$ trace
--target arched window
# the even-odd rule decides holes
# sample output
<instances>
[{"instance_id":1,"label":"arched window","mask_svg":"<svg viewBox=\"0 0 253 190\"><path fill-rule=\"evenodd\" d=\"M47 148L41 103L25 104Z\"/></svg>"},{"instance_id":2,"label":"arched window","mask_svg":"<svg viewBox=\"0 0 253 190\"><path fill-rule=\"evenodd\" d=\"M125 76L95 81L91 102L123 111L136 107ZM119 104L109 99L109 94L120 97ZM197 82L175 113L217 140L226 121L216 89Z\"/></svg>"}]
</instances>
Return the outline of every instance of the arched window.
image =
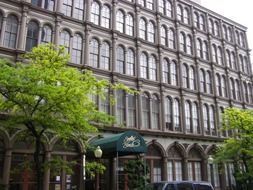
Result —
<instances>
[{"instance_id":1,"label":"arched window","mask_svg":"<svg viewBox=\"0 0 253 190\"><path fill-rule=\"evenodd\" d=\"M201 39L198 38L197 41L197 56L201 58L202 58L202 43Z\"/></svg>"},{"instance_id":2,"label":"arched window","mask_svg":"<svg viewBox=\"0 0 253 190\"><path fill-rule=\"evenodd\" d=\"M106 28L110 28L110 18L111 20L110 16L111 18L110 12L111 12L109 7L106 5L104 7L103 5L101 16L102 16L101 19L101 26Z\"/></svg>"},{"instance_id":3,"label":"arched window","mask_svg":"<svg viewBox=\"0 0 253 190\"><path fill-rule=\"evenodd\" d=\"M54 11L55 4L55 0L45 0L44 8L51 11Z\"/></svg>"},{"instance_id":4,"label":"arched window","mask_svg":"<svg viewBox=\"0 0 253 190\"><path fill-rule=\"evenodd\" d=\"M233 52L231 52L231 68L233 69L237 69L236 61L235 57L235 53Z\"/></svg>"},{"instance_id":5,"label":"arched window","mask_svg":"<svg viewBox=\"0 0 253 190\"><path fill-rule=\"evenodd\" d=\"M126 34L132 36L133 36L134 30L134 21L132 20L134 20L132 15L131 14L127 14L126 19Z\"/></svg>"},{"instance_id":6,"label":"arched window","mask_svg":"<svg viewBox=\"0 0 253 190\"><path fill-rule=\"evenodd\" d=\"M220 35L219 29L219 25L218 21L215 21L214 26L214 35L219 37Z\"/></svg>"},{"instance_id":7,"label":"arched window","mask_svg":"<svg viewBox=\"0 0 253 190\"><path fill-rule=\"evenodd\" d=\"M153 0L146 0L146 7L151 10L154 10L154 5Z\"/></svg>"},{"instance_id":8,"label":"arched window","mask_svg":"<svg viewBox=\"0 0 253 190\"><path fill-rule=\"evenodd\" d=\"M238 80L236 80L235 83L235 90L236 96L236 100L240 100L239 101L241 100L240 91L240 85Z\"/></svg>"},{"instance_id":9,"label":"arched window","mask_svg":"<svg viewBox=\"0 0 253 190\"><path fill-rule=\"evenodd\" d=\"M230 78L230 88L231 94L231 98L236 99L235 87L234 80L233 78Z\"/></svg>"},{"instance_id":10,"label":"arched window","mask_svg":"<svg viewBox=\"0 0 253 190\"><path fill-rule=\"evenodd\" d=\"M145 129L149 129L150 127L150 104L149 97L145 92L142 96L142 127Z\"/></svg>"},{"instance_id":11,"label":"arched window","mask_svg":"<svg viewBox=\"0 0 253 190\"><path fill-rule=\"evenodd\" d=\"M222 48L220 47L218 47L217 54L217 60L219 65L223 65L223 60L222 53L223 55Z\"/></svg>"},{"instance_id":12,"label":"arched window","mask_svg":"<svg viewBox=\"0 0 253 190\"><path fill-rule=\"evenodd\" d=\"M160 13L165 14L165 0L159 0L158 5L159 5L158 9Z\"/></svg>"},{"instance_id":13,"label":"arched window","mask_svg":"<svg viewBox=\"0 0 253 190\"><path fill-rule=\"evenodd\" d=\"M212 91L212 80L210 71L207 71L206 74L206 80L205 78L206 84L206 92L210 94L214 93Z\"/></svg>"},{"instance_id":14,"label":"arched window","mask_svg":"<svg viewBox=\"0 0 253 190\"><path fill-rule=\"evenodd\" d=\"M240 35L240 39L242 47L246 47L244 34L241 32Z\"/></svg>"},{"instance_id":15,"label":"arched window","mask_svg":"<svg viewBox=\"0 0 253 190\"><path fill-rule=\"evenodd\" d=\"M169 28L168 33L168 44L169 48L174 49L176 48L176 46L175 43L176 45L175 40L175 33L173 29L171 28Z\"/></svg>"},{"instance_id":16,"label":"arched window","mask_svg":"<svg viewBox=\"0 0 253 190\"><path fill-rule=\"evenodd\" d=\"M135 61L134 51L132 49L128 49L127 54L127 61L126 70L126 74L133 76L135 75L135 63L134 59Z\"/></svg>"},{"instance_id":17,"label":"arched window","mask_svg":"<svg viewBox=\"0 0 253 190\"><path fill-rule=\"evenodd\" d=\"M72 16L72 12L73 0L64 0L63 3L62 10L64 15L71 17Z\"/></svg>"},{"instance_id":18,"label":"arched window","mask_svg":"<svg viewBox=\"0 0 253 190\"><path fill-rule=\"evenodd\" d=\"M104 94L104 99L101 98L100 101L100 111L104 112L108 114L110 113L110 97L109 99L110 95L110 92L108 88L106 88Z\"/></svg>"},{"instance_id":19,"label":"arched window","mask_svg":"<svg viewBox=\"0 0 253 190\"><path fill-rule=\"evenodd\" d=\"M202 177L202 158L199 150L195 148L192 148L189 152L188 166L188 180L193 181L199 181L203 180Z\"/></svg>"},{"instance_id":20,"label":"arched window","mask_svg":"<svg viewBox=\"0 0 253 190\"><path fill-rule=\"evenodd\" d=\"M228 40L228 36L227 29L226 25L223 25L223 37L227 40Z\"/></svg>"},{"instance_id":21,"label":"arched window","mask_svg":"<svg viewBox=\"0 0 253 190\"><path fill-rule=\"evenodd\" d=\"M125 102L125 94L123 90L118 90L117 93L117 101L116 99L117 103L116 101L117 105L117 113L116 111L117 115L116 113L117 122L118 124L123 125L125 122L126 117L125 116L125 107L126 109Z\"/></svg>"},{"instance_id":22,"label":"arched window","mask_svg":"<svg viewBox=\"0 0 253 190\"><path fill-rule=\"evenodd\" d=\"M205 60L209 60L209 56L208 43L205 41L204 40L203 47L203 59Z\"/></svg>"},{"instance_id":23,"label":"arched window","mask_svg":"<svg viewBox=\"0 0 253 190\"><path fill-rule=\"evenodd\" d=\"M75 0L74 10L74 14L73 17L80 20L83 20L84 16L84 0Z\"/></svg>"},{"instance_id":24,"label":"arched window","mask_svg":"<svg viewBox=\"0 0 253 190\"><path fill-rule=\"evenodd\" d=\"M169 61L167 59L163 59L163 82L165 83L169 83L170 79L170 75L169 68L170 68Z\"/></svg>"},{"instance_id":25,"label":"arched window","mask_svg":"<svg viewBox=\"0 0 253 190\"><path fill-rule=\"evenodd\" d=\"M165 124L166 130L171 130L171 131L173 130L172 121L172 101L170 97L166 97L165 102L165 108L164 106L165 112Z\"/></svg>"},{"instance_id":26,"label":"arched window","mask_svg":"<svg viewBox=\"0 0 253 190\"><path fill-rule=\"evenodd\" d=\"M205 134L210 134L209 125L209 114L208 107L205 103L203 106L203 116L204 128Z\"/></svg>"},{"instance_id":27,"label":"arched window","mask_svg":"<svg viewBox=\"0 0 253 190\"><path fill-rule=\"evenodd\" d=\"M146 40L146 38L147 34L146 36L147 26L146 21L142 18L141 17L139 24L139 34L140 36L139 37L145 40Z\"/></svg>"},{"instance_id":28,"label":"arched window","mask_svg":"<svg viewBox=\"0 0 253 190\"><path fill-rule=\"evenodd\" d=\"M177 69L177 65L175 61L172 61L170 66L171 80L171 84L176 86L178 83Z\"/></svg>"},{"instance_id":29,"label":"arched window","mask_svg":"<svg viewBox=\"0 0 253 190\"><path fill-rule=\"evenodd\" d=\"M244 72L247 73L248 73L248 69L249 71L248 66L248 59L245 55L244 58Z\"/></svg>"},{"instance_id":30,"label":"arched window","mask_svg":"<svg viewBox=\"0 0 253 190\"><path fill-rule=\"evenodd\" d=\"M217 72L216 77L216 87L217 95L220 96L222 95L221 86L221 81L220 76Z\"/></svg>"},{"instance_id":31,"label":"arched window","mask_svg":"<svg viewBox=\"0 0 253 190\"><path fill-rule=\"evenodd\" d=\"M228 28L228 41L233 42L232 31L232 30L229 26Z\"/></svg>"},{"instance_id":32,"label":"arched window","mask_svg":"<svg viewBox=\"0 0 253 190\"><path fill-rule=\"evenodd\" d=\"M178 5L177 8L177 19L182 22L183 22L183 10L181 5Z\"/></svg>"},{"instance_id":33,"label":"arched window","mask_svg":"<svg viewBox=\"0 0 253 190\"><path fill-rule=\"evenodd\" d=\"M240 55L239 56L240 70L240 71L244 72L244 62L243 57L244 56Z\"/></svg>"},{"instance_id":34,"label":"arched window","mask_svg":"<svg viewBox=\"0 0 253 190\"><path fill-rule=\"evenodd\" d=\"M13 15L9 15L7 18L6 26L5 30L4 41L4 45L5 47L14 48L16 47L16 43L18 28L18 21L17 17Z\"/></svg>"},{"instance_id":35,"label":"arched window","mask_svg":"<svg viewBox=\"0 0 253 190\"><path fill-rule=\"evenodd\" d=\"M239 45L241 44L240 40L240 36L238 31L236 29L235 34L236 43Z\"/></svg>"},{"instance_id":36,"label":"arched window","mask_svg":"<svg viewBox=\"0 0 253 190\"><path fill-rule=\"evenodd\" d=\"M204 15L201 15L199 18L199 24L200 30L205 31L205 27L206 29L205 24L205 19Z\"/></svg>"},{"instance_id":37,"label":"arched window","mask_svg":"<svg viewBox=\"0 0 253 190\"><path fill-rule=\"evenodd\" d=\"M180 32L179 40L180 38L179 42L180 40L180 50L184 52L186 52L186 38L184 33L182 32Z\"/></svg>"},{"instance_id":38,"label":"arched window","mask_svg":"<svg viewBox=\"0 0 253 190\"><path fill-rule=\"evenodd\" d=\"M230 51L228 50L226 50L226 57L227 61L226 59L227 63L227 67L228 65L231 69L231 58Z\"/></svg>"},{"instance_id":39,"label":"arched window","mask_svg":"<svg viewBox=\"0 0 253 190\"><path fill-rule=\"evenodd\" d=\"M152 98L152 129L158 130L159 128L159 106L160 106L158 97L155 95L153 95Z\"/></svg>"},{"instance_id":40,"label":"arched window","mask_svg":"<svg viewBox=\"0 0 253 190\"><path fill-rule=\"evenodd\" d=\"M100 68L102 69L109 70L110 66L110 47L108 43L107 42L103 42L101 49L101 55Z\"/></svg>"},{"instance_id":41,"label":"arched window","mask_svg":"<svg viewBox=\"0 0 253 190\"><path fill-rule=\"evenodd\" d=\"M155 39L155 28L153 22L150 21L148 25L148 41L154 43Z\"/></svg>"},{"instance_id":42,"label":"arched window","mask_svg":"<svg viewBox=\"0 0 253 190\"><path fill-rule=\"evenodd\" d=\"M173 13L172 4L170 0L166 0L166 14L167 16L172 18L173 17Z\"/></svg>"},{"instance_id":43,"label":"arched window","mask_svg":"<svg viewBox=\"0 0 253 190\"><path fill-rule=\"evenodd\" d=\"M189 10L186 8L185 7L183 11L183 15L184 19L183 17L183 22L186 24L190 24Z\"/></svg>"},{"instance_id":44,"label":"arched window","mask_svg":"<svg viewBox=\"0 0 253 190\"><path fill-rule=\"evenodd\" d=\"M246 102L249 102L248 91L248 87L246 82L243 82L243 88L244 94L244 98Z\"/></svg>"},{"instance_id":45,"label":"arched window","mask_svg":"<svg viewBox=\"0 0 253 190\"><path fill-rule=\"evenodd\" d=\"M63 30L60 35L60 45L64 46L67 53L68 51L69 53L70 41L70 35L68 31L64 30Z\"/></svg>"},{"instance_id":46,"label":"arched window","mask_svg":"<svg viewBox=\"0 0 253 190\"><path fill-rule=\"evenodd\" d=\"M168 151L167 171L168 181L182 181L183 177L183 163L182 165L183 156L181 152L177 146L172 146ZM169 187L168 190L169 190L171 186L166 186Z\"/></svg>"},{"instance_id":47,"label":"arched window","mask_svg":"<svg viewBox=\"0 0 253 190\"><path fill-rule=\"evenodd\" d=\"M199 74L200 76L199 75L200 79L200 90L201 92L205 92L205 71L202 69L201 69Z\"/></svg>"},{"instance_id":48,"label":"arched window","mask_svg":"<svg viewBox=\"0 0 253 190\"><path fill-rule=\"evenodd\" d=\"M212 19L209 19L208 23L209 31L211 34L214 34L214 23Z\"/></svg>"},{"instance_id":49,"label":"arched window","mask_svg":"<svg viewBox=\"0 0 253 190\"><path fill-rule=\"evenodd\" d=\"M44 43L51 43L52 41L52 28L48 25L44 25L42 29L41 38L41 42Z\"/></svg>"},{"instance_id":50,"label":"arched window","mask_svg":"<svg viewBox=\"0 0 253 190\"><path fill-rule=\"evenodd\" d=\"M210 120L209 118L210 123L209 126L210 124L211 135L216 135L215 120L215 111L213 106L210 106L209 113Z\"/></svg>"},{"instance_id":51,"label":"arched window","mask_svg":"<svg viewBox=\"0 0 253 190\"><path fill-rule=\"evenodd\" d=\"M192 105L192 112L193 128L193 133L197 134L200 133L199 122L199 117L198 106L196 102L195 101Z\"/></svg>"},{"instance_id":52,"label":"arched window","mask_svg":"<svg viewBox=\"0 0 253 190\"><path fill-rule=\"evenodd\" d=\"M199 28L199 16L197 12L194 12L193 16L194 20L194 26L198 28Z\"/></svg>"},{"instance_id":53,"label":"arched window","mask_svg":"<svg viewBox=\"0 0 253 190\"><path fill-rule=\"evenodd\" d=\"M192 50L192 39L190 35L187 35L186 42L186 50L187 54L188 54L192 55L193 51Z\"/></svg>"},{"instance_id":54,"label":"arched window","mask_svg":"<svg viewBox=\"0 0 253 190\"><path fill-rule=\"evenodd\" d=\"M213 44L212 47L212 58L213 60L212 61L216 63L218 63L217 54L217 49L215 44Z\"/></svg>"},{"instance_id":55,"label":"arched window","mask_svg":"<svg viewBox=\"0 0 253 190\"><path fill-rule=\"evenodd\" d=\"M146 54L144 53L142 53L140 59L140 73L141 77L147 79L148 77L148 58Z\"/></svg>"},{"instance_id":56,"label":"arched window","mask_svg":"<svg viewBox=\"0 0 253 190\"><path fill-rule=\"evenodd\" d=\"M99 44L97 40L96 39L92 39L90 43L90 66L97 68L98 67L98 63L99 59L98 60L99 54Z\"/></svg>"},{"instance_id":57,"label":"arched window","mask_svg":"<svg viewBox=\"0 0 253 190\"><path fill-rule=\"evenodd\" d=\"M189 101L186 101L185 104L185 126L186 124L185 128L186 126L186 131L189 133L193 132L192 131L191 122L192 117L191 119L191 106Z\"/></svg>"},{"instance_id":58,"label":"arched window","mask_svg":"<svg viewBox=\"0 0 253 190\"><path fill-rule=\"evenodd\" d=\"M97 25L99 25L100 10L100 6L95 0L92 4L91 9L91 22Z\"/></svg>"},{"instance_id":59,"label":"arched window","mask_svg":"<svg viewBox=\"0 0 253 190\"><path fill-rule=\"evenodd\" d=\"M128 123L128 127L133 128L136 126L136 96L131 94L128 94L127 99L128 97L128 120L127 125Z\"/></svg>"},{"instance_id":60,"label":"arched window","mask_svg":"<svg viewBox=\"0 0 253 190\"><path fill-rule=\"evenodd\" d=\"M167 31L164 25L161 27L161 44L167 46Z\"/></svg>"},{"instance_id":61,"label":"arched window","mask_svg":"<svg viewBox=\"0 0 253 190\"><path fill-rule=\"evenodd\" d=\"M196 89L195 84L195 74L193 66L191 66L189 70L189 87L191 90L195 90Z\"/></svg>"},{"instance_id":62,"label":"arched window","mask_svg":"<svg viewBox=\"0 0 253 190\"><path fill-rule=\"evenodd\" d=\"M72 56L72 62L78 64L82 64L82 50L83 40L81 35L77 34L75 34L73 38Z\"/></svg>"},{"instance_id":63,"label":"arched window","mask_svg":"<svg viewBox=\"0 0 253 190\"><path fill-rule=\"evenodd\" d=\"M124 72L125 74L125 68L124 70L125 66L125 55L124 50L122 46L118 46L117 49L117 58L116 71L123 74Z\"/></svg>"},{"instance_id":64,"label":"arched window","mask_svg":"<svg viewBox=\"0 0 253 190\"><path fill-rule=\"evenodd\" d=\"M189 87L188 84L189 79L188 74L188 66L185 64L183 64L182 71L182 76L183 80L182 83L183 81L183 86L184 88L188 88Z\"/></svg>"},{"instance_id":65,"label":"arched window","mask_svg":"<svg viewBox=\"0 0 253 190\"><path fill-rule=\"evenodd\" d=\"M31 51L33 47L37 46L38 42L39 29L39 25L35 22L34 21L30 21L28 25L27 33L26 42L26 51Z\"/></svg>"},{"instance_id":66,"label":"arched window","mask_svg":"<svg viewBox=\"0 0 253 190\"><path fill-rule=\"evenodd\" d=\"M124 32L124 13L120 10L118 10L116 17L116 23L117 21L116 26L117 30L122 33Z\"/></svg>"},{"instance_id":67,"label":"arched window","mask_svg":"<svg viewBox=\"0 0 253 190\"><path fill-rule=\"evenodd\" d=\"M226 83L226 79L224 75L221 77L221 89L222 95L223 97L227 97Z\"/></svg>"},{"instance_id":68,"label":"arched window","mask_svg":"<svg viewBox=\"0 0 253 190\"><path fill-rule=\"evenodd\" d=\"M173 109L174 113L174 125L175 131L181 131L180 122L180 104L178 99L174 99Z\"/></svg>"},{"instance_id":69,"label":"arched window","mask_svg":"<svg viewBox=\"0 0 253 190\"><path fill-rule=\"evenodd\" d=\"M153 56L151 56L149 60L149 76L150 74L149 78L152 80L157 80L157 69L156 58Z\"/></svg>"}]
</instances>

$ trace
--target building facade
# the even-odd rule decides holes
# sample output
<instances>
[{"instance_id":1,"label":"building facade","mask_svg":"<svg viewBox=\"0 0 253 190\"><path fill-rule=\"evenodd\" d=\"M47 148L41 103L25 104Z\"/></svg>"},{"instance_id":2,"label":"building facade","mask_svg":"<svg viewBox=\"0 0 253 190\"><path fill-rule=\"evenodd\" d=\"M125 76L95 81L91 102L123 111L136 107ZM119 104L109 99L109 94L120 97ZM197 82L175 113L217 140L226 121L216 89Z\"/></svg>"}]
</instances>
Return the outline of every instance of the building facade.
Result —
<instances>
[{"instance_id":1,"label":"building facade","mask_svg":"<svg viewBox=\"0 0 253 190\"><path fill-rule=\"evenodd\" d=\"M218 172L218 166L208 164L208 158L213 152L216 146L233 133L229 131L220 131L221 123L221 114L224 108L231 106L242 108L253 108L252 85L252 71L245 27L233 21L211 11L191 1L182 0L8 0L1 0L0 5L0 57L9 58L16 61L21 59L20 55L41 43L52 43L65 46L71 57L69 64L78 68L90 68L98 78L104 78L114 83L121 82L132 88L140 91L139 95L134 96L121 91L107 91L108 95L112 92L117 98L116 105L110 105L108 100L103 101L94 97L100 110L116 116L118 122L114 126L103 129L102 133L105 137L111 134L131 129L139 132L147 142L148 151L144 158L150 170L149 176L150 181L169 180L197 180L212 181L216 189L229 189L234 185L233 166L230 162L221 166L223 172ZM0 183L14 189L24 189L24 182L29 185L29 189L34 189L36 179L30 174L17 174L9 172L22 161L31 159L32 149L32 142L17 139L19 132L12 133L1 129L0 142ZM86 152L78 141L70 142L67 148L60 144L60 140L55 137L49 138L45 145L46 159L56 156L60 156L66 160L77 160L78 164L74 169L74 174L69 174L65 171L55 177L49 170L44 175L44 190L63 189L83 189L82 155ZM103 160L111 170L107 170L101 181L100 189L127 189L127 177L111 174L115 169L115 160ZM122 164L132 157L120 158L119 165L120 174L124 174ZM114 184L116 178L118 184Z\"/></svg>"}]
</instances>

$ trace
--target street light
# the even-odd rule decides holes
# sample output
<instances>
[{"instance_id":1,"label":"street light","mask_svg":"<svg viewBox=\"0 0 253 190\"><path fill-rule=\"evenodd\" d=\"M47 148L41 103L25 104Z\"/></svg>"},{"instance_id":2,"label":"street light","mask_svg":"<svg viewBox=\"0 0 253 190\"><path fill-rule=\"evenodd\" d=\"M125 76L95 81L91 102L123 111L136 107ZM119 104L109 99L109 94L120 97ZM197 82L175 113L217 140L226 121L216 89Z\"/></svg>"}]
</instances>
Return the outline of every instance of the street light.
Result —
<instances>
[{"instance_id":1,"label":"street light","mask_svg":"<svg viewBox=\"0 0 253 190\"><path fill-rule=\"evenodd\" d=\"M95 158L99 159L98 160L99 162L99 160L102 156L103 153L100 147L101 146L97 146L97 147L94 151ZM100 173L96 172L96 190L99 190L99 174Z\"/></svg>"},{"instance_id":2,"label":"street light","mask_svg":"<svg viewBox=\"0 0 253 190\"><path fill-rule=\"evenodd\" d=\"M208 158L208 163L210 167L211 182L212 186L214 187L215 186L214 181L214 171L213 164L214 160L212 156L210 154Z\"/></svg>"}]
</instances>

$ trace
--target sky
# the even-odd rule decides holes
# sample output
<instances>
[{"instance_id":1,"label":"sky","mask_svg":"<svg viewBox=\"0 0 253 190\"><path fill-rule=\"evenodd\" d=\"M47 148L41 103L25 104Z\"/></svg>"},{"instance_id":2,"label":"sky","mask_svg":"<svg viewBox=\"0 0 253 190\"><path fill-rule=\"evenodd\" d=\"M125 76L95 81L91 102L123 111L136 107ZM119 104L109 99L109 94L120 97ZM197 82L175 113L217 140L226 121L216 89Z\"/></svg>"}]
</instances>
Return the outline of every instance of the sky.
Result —
<instances>
[{"instance_id":1,"label":"sky","mask_svg":"<svg viewBox=\"0 0 253 190\"><path fill-rule=\"evenodd\" d=\"M253 1L251 0L239 0L241 1L235 0L201 0L201 5L234 21L247 27L248 28L247 33L248 42L250 50L251 49L253 49ZM253 50L251 53L251 62L253 62Z\"/></svg>"}]
</instances>

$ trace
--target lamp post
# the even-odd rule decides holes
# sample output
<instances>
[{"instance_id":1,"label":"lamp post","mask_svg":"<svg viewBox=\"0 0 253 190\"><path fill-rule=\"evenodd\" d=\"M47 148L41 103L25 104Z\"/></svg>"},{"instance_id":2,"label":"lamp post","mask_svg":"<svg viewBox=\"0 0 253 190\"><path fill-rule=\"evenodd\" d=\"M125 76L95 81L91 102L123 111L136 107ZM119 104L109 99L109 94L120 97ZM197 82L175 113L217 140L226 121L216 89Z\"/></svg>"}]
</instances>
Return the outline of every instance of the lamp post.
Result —
<instances>
[{"instance_id":1,"label":"lamp post","mask_svg":"<svg viewBox=\"0 0 253 190\"><path fill-rule=\"evenodd\" d=\"M214 168L213 163L214 159L213 158L210 154L208 158L208 163L210 167L210 171L211 183L213 187L215 186L214 181L214 170L213 166Z\"/></svg>"},{"instance_id":2,"label":"lamp post","mask_svg":"<svg viewBox=\"0 0 253 190\"><path fill-rule=\"evenodd\" d=\"M98 160L102 157L102 153L103 153L100 147L101 146L97 146L97 147L94 151L95 158L99 159L97 160L100 161ZM99 174L100 173L96 172L96 185L95 183L96 187L96 190L99 190Z\"/></svg>"}]
</instances>

